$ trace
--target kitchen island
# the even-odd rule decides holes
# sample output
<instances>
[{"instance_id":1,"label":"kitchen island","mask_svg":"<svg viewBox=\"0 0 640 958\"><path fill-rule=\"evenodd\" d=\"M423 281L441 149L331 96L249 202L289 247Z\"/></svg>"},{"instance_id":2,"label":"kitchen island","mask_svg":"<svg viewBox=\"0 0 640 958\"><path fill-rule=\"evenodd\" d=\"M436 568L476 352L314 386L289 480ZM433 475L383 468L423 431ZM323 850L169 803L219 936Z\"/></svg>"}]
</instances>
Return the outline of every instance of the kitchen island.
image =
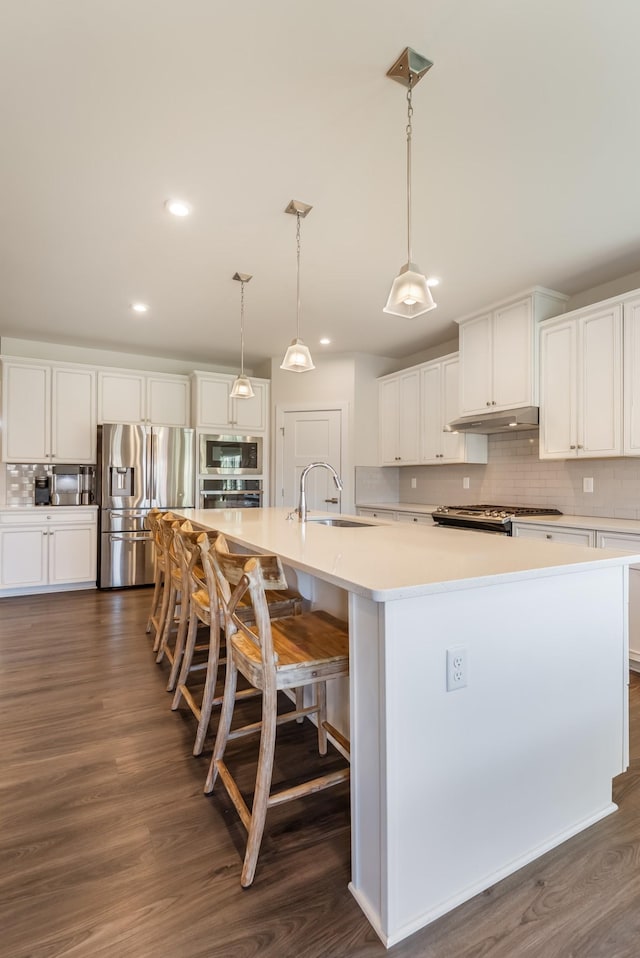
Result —
<instances>
[{"instance_id":1,"label":"kitchen island","mask_svg":"<svg viewBox=\"0 0 640 958\"><path fill-rule=\"evenodd\" d=\"M292 580L314 606L348 616L350 639L350 689L334 688L331 722L351 737L352 893L384 943L390 946L616 809L611 800L612 778L627 768L627 642L628 568L640 555L480 534L437 527L362 522L360 527L339 528L288 520L286 509L245 510L180 510L196 524L222 532L242 550L279 553Z\"/></svg>"}]
</instances>

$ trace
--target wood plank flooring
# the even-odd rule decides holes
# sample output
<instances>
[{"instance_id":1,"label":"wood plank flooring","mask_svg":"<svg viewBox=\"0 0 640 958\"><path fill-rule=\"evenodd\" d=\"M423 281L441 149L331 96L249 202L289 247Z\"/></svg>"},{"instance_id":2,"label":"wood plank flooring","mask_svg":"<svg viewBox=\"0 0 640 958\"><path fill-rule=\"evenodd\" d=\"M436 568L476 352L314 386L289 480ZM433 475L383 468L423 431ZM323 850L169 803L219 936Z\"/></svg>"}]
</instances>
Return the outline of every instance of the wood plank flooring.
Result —
<instances>
[{"instance_id":1,"label":"wood plank flooring","mask_svg":"<svg viewBox=\"0 0 640 958\"><path fill-rule=\"evenodd\" d=\"M327 958L382 958L386 953L346 888L350 870L348 788L342 787L270 812L255 884L244 892L239 883L245 834L223 789L208 799L201 793L211 749L198 759L190 755L196 729L190 712L171 713L165 668L155 666L145 626L151 594L147 589L109 593L87 592L0 599L0 955L4 958ZM391 958L637 958L640 954L640 678L631 678L631 770L614 782L619 811L392 949ZM290 779L318 762L314 729L293 723L279 731L278 776ZM252 765L243 766L241 744L234 759L250 791ZM343 762L335 753L328 758L328 768Z\"/></svg>"}]
</instances>

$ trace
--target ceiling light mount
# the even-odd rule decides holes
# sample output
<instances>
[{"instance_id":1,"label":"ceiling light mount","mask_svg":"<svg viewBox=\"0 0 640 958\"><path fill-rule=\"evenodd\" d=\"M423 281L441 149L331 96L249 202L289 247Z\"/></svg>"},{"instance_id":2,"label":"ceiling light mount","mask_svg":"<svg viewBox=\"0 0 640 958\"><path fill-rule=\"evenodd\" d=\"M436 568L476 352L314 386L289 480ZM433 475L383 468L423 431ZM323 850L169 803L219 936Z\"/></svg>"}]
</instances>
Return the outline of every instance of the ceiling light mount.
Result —
<instances>
[{"instance_id":1,"label":"ceiling light mount","mask_svg":"<svg viewBox=\"0 0 640 958\"><path fill-rule=\"evenodd\" d=\"M387 76L399 82L405 86L411 85L414 88L419 81L434 64L408 46L400 55L393 65L387 72Z\"/></svg>"},{"instance_id":2,"label":"ceiling light mount","mask_svg":"<svg viewBox=\"0 0 640 958\"><path fill-rule=\"evenodd\" d=\"M430 68L433 64L410 48L406 48L398 59L387 73L392 79L397 80L407 87L406 162L407 236L407 261L392 284L386 304L383 308L384 312L406 318L415 318L436 307L427 282L427 278L413 260L412 249L412 201L411 197L412 177L412 158L413 106L412 99L413 87Z\"/></svg>"}]
</instances>

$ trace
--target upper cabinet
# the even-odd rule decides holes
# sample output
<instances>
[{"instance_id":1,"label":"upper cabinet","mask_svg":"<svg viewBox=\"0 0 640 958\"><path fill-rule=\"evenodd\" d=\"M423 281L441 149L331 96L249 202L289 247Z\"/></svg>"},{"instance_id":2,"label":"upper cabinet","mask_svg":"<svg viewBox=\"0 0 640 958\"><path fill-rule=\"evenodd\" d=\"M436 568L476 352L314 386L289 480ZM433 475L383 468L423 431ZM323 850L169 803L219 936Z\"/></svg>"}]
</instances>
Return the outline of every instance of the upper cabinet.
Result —
<instances>
[{"instance_id":1,"label":"upper cabinet","mask_svg":"<svg viewBox=\"0 0 640 958\"><path fill-rule=\"evenodd\" d=\"M624 315L623 337L624 347L624 397L623 440L624 450L623 454L627 456L640 456L640 295L637 295L625 302L623 307Z\"/></svg>"},{"instance_id":2,"label":"upper cabinet","mask_svg":"<svg viewBox=\"0 0 640 958\"><path fill-rule=\"evenodd\" d=\"M195 427L216 432L241 432L250 434L265 432L267 428L269 408L269 381L250 377L255 397L248 399L232 399L230 395L235 376L226 374L195 372L191 376L192 388L192 420Z\"/></svg>"},{"instance_id":3,"label":"upper cabinet","mask_svg":"<svg viewBox=\"0 0 640 958\"><path fill-rule=\"evenodd\" d=\"M3 407L2 460L6 462L65 463L95 463L96 439L95 395L96 382L94 370L82 367L9 360L2 360L2 399Z\"/></svg>"},{"instance_id":4,"label":"upper cabinet","mask_svg":"<svg viewBox=\"0 0 640 958\"><path fill-rule=\"evenodd\" d=\"M567 297L550 290L535 288L508 301L498 304L475 315L459 320L460 366L460 416L518 408L538 404L537 343L537 324L541 320L563 312Z\"/></svg>"},{"instance_id":5,"label":"upper cabinet","mask_svg":"<svg viewBox=\"0 0 640 958\"><path fill-rule=\"evenodd\" d=\"M420 377L419 366L414 368L384 377L379 380L379 457L380 465L404 465L417 464L419 460Z\"/></svg>"},{"instance_id":6,"label":"upper cabinet","mask_svg":"<svg viewBox=\"0 0 640 958\"><path fill-rule=\"evenodd\" d=\"M486 463L488 446L487 436L467 433L457 433L444 431L444 427L459 416L459 363L458 354L453 354L442 359L430 362L421 367L421 447L420 462L426 464L439 464L461 462L471 462Z\"/></svg>"},{"instance_id":7,"label":"upper cabinet","mask_svg":"<svg viewBox=\"0 0 640 958\"><path fill-rule=\"evenodd\" d=\"M559 319L542 323L540 330L540 459L597 458L623 455L622 404L622 360L623 304L616 302L573 312Z\"/></svg>"},{"instance_id":8,"label":"upper cabinet","mask_svg":"<svg viewBox=\"0 0 640 958\"><path fill-rule=\"evenodd\" d=\"M188 376L132 371L116 369L103 369L98 372L98 422L131 423L145 423L182 427L190 425L190 385Z\"/></svg>"}]
</instances>

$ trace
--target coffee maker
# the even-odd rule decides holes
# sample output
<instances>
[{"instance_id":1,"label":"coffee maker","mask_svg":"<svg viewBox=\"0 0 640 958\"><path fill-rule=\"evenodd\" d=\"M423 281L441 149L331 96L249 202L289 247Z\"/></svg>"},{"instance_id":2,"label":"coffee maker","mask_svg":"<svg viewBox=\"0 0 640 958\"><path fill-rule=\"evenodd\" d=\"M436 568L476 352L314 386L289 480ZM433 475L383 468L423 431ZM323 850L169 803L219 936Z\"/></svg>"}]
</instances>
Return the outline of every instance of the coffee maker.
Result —
<instances>
[{"instance_id":1,"label":"coffee maker","mask_svg":"<svg viewBox=\"0 0 640 958\"><path fill-rule=\"evenodd\" d=\"M48 476L39 476L35 477L34 492L34 504L37 506L41 505L45 506L49 505L51 501L50 490L50 477Z\"/></svg>"},{"instance_id":2,"label":"coffee maker","mask_svg":"<svg viewBox=\"0 0 640 958\"><path fill-rule=\"evenodd\" d=\"M51 477L51 505L87 505L93 503L94 468L90 466L64 465L53 465Z\"/></svg>"}]
</instances>

